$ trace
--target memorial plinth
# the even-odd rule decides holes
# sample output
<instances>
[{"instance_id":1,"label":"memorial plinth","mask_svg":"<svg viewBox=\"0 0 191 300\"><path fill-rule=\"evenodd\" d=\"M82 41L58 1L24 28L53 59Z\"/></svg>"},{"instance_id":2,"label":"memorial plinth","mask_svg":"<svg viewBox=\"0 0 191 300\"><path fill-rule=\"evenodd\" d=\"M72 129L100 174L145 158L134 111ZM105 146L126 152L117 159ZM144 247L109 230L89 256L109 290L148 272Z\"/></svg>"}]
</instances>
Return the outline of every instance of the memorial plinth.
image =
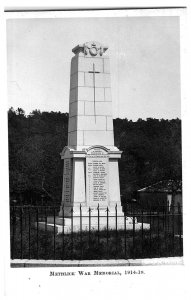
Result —
<instances>
[{"instance_id":1,"label":"memorial plinth","mask_svg":"<svg viewBox=\"0 0 191 300\"><path fill-rule=\"evenodd\" d=\"M91 221L92 229L98 227L98 218L96 217L99 213L100 218L99 223L100 229L104 229L108 225L106 217L106 211L109 211L109 222L109 228L113 229L116 228L116 208L118 217L117 222L118 228L124 229L124 215L122 211L120 196L120 189L118 163L122 153L118 148L114 146L112 106L109 57L105 53L108 47L96 42L89 42L82 45L78 45L72 50L74 54L71 61L70 91L69 110L68 145L62 150L61 157L64 161L63 181L62 200L59 215L56 220L58 227L64 225L65 229L69 232L72 224L73 230L78 231L80 228L80 217L82 214L83 220L81 226L81 230L86 230L88 226L89 209L91 208ZM126 222L132 229L132 218L126 218ZM51 217L49 221L51 227Z\"/></svg>"}]
</instances>

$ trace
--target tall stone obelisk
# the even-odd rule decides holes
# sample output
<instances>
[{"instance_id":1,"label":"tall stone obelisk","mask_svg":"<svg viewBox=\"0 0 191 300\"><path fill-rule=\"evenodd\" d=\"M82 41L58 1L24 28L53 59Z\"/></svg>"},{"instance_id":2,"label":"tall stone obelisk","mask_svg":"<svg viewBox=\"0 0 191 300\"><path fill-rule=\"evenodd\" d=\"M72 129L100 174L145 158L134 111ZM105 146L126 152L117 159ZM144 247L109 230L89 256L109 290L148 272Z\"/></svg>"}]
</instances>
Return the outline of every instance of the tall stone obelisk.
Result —
<instances>
[{"instance_id":1,"label":"tall stone obelisk","mask_svg":"<svg viewBox=\"0 0 191 300\"><path fill-rule=\"evenodd\" d=\"M70 92L69 113L68 142L68 146L63 149L61 156L64 162L62 201L59 215L63 217L63 204L64 206L64 217L71 217L71 207L74 215L79 215L79 208L81 207L84 214L88 213L88 208L92 207L92 214L97 214L98 203L100 211L105 212L108 206L110 213L115 212L115 208L117 203L117 212L122 215L122 211L120 197L119 174L118 167L118 160L121 156L121 152L114 145L112 106L109 57L104 53L109 48L97 42L88 42L71 49L74 54L71 63Z\"/></svg>"}]
</instances>

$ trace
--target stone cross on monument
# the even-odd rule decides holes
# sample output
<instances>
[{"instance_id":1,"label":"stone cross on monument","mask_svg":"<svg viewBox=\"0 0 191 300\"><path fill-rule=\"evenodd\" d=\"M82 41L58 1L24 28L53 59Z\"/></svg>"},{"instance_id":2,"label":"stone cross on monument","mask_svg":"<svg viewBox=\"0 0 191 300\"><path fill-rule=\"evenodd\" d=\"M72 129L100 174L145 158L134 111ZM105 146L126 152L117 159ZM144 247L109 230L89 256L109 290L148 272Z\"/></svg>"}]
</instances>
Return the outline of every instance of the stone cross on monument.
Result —
<instances>
[{"instance_id":1,"label":"stone cross on monument","mask_svg":"<svg viewBox=\"0 0 191 300\"><path fill-rule=\"evenodd\" d=\"M96 102L95 97L96 99L95 92L95 76L96 72L98 74L101 72L95 71L95 65L93 62L93 71L89 71L89 73L93 73L93 80L94 94L94 109L95 123L96 121L96 113L95 100Z\"/></svg>"},{"instance_id":2,"label":"stone cross on monument","mask_svg":"<svg viewBox=\"0 0 191 300\"><path fill-rule=\"evenodd\" d=\"M122 214L122 210L120 198L119 173L118 168L118 160L121 156L121 152L114 146L113 127L110 70L109 58L105 53L108 47L104 46L97 42L89 42L78 46L72 50L75 55L72 59L71 64L70 91L69 116L68 139L68 146L62 150L61 157L64 161L63 186L62 200L60 212L61 217L63 213L62 207L64 206L64 217L70 217L72 207L74 215L79 215L79 209L81 205L83 214L87 214L90 206L93 214L97 214L97 207L99 203L100 211L104 212L108 206L110 212L114 212L117 204L118 214Z\"/></svg>"}]
</instances>

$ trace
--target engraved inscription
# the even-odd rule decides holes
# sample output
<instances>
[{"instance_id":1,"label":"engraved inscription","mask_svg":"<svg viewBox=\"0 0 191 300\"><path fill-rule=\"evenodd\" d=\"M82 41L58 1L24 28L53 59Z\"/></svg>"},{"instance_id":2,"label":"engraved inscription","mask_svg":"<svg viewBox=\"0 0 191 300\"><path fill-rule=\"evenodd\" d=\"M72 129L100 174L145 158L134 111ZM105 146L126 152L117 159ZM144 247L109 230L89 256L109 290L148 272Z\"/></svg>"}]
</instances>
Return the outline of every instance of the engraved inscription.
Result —
<instances>
[{"instance_id":1,"label":"engraved inscription","mask_svg":"<svg viewBox=\"0 0 191 300\"><path fill-rule=\"evenodd\" d=\"M94 148L87 154L86 158L86 162L87 194L87 199L90 204L91 202L91 205L104 204L108 201L108 156L106 152L101 149L97 148L98 149Z\"/></svg>"},{"instance_id":2,"label":"engraved inscription","mask_svg":"<svg viewBox=\"0 0 191 300\"><path fill-rule=\"evenodd\" d=\"M66 203L71 202L71 196L72 180L72 160L69 158L65 159L64 160L64 179L63 177L64 183L64 202Z\"/></svg>"}]
</instances>

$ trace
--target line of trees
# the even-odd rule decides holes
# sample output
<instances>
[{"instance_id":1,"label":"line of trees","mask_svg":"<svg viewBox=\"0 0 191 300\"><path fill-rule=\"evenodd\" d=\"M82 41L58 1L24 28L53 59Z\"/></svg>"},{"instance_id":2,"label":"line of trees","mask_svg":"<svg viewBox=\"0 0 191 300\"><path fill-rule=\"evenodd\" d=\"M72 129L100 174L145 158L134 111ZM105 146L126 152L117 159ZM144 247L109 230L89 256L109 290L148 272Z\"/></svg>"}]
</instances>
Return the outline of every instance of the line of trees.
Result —
<instances>
[{"instance_id":1,"label":"line of trees","mask_svg":"<svg viewBox=\"0 0 191 300\"><path fill-rule=\"evenodd\" d=\"M10 108L8 112L9 158L10 193L11 199L21 199L21 201L30 201L32 197L40 198L42 195L48 197L56 204L60 204L62 189L63 163L60 158L60 153L67 144L68 120L68 113L54 112L42 112L35 110L26 116L24 110L20 108L16 110ZM119 169L121 194L125 196L142 187L147 186L160 180L170 179L181 180L182 169L181 154L181 119L166 120L150 119L144 120L140 119L135 122L125 119L114 119L114 132L115 144L119 149L123 151L122 157L119 161Z\"/></svg>"}]
</instances>

